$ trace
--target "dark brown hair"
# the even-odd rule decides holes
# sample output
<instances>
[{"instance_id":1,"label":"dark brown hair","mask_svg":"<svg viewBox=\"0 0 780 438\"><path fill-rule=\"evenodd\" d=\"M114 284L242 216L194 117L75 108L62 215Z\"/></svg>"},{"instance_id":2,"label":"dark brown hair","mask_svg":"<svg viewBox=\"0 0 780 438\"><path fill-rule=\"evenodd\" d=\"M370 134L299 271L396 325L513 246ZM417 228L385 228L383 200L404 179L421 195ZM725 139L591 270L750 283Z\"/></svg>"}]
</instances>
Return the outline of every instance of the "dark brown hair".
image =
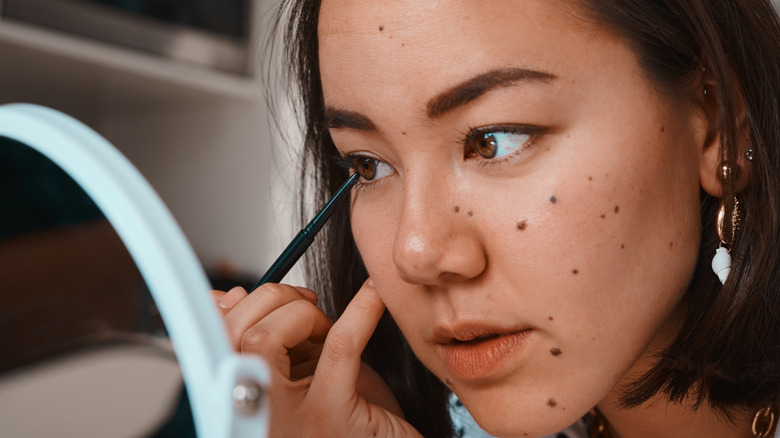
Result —
<instances>
[{"instance_id":1,"label":"dark brown hair","mask_svg":"<svg viewBox=\"0 0 780 438\"><path fill-rule=\"evenodd\" d=\"M727 414L777 401L780 394L780 203L778 196L780 169L780 107L780 28L773 6L766 0L581 0L578 10L608 31L625 39L635 52L649 81L662 93L680 96L697 88L705 77L716 89L722 158L734 163L747 146L754 151L749 184L740 194L733 178L722 183L725 196L738 195L744 214L742 229L731 251L734 261L728 281L722 287L709 265L718 243L714 225L719 199L701 192L702 237L697 267L685 297L687 316L679 335L660 356L655 367L623 389L623 403L634 407L661 393L673 402L690 398L696 404L707 403ZM302 220L308 219L314 207L322 204L349 175L334 159L338 154L324 122L324 104L319 72L318 23L320 0L286 1L279 10L286 63L297 91L297 112L305 124L301 174ZM415 357L389 314L384 315L363 357L390 384L409 421L425 436L451 436L446 402L449 392ZM333 319L338 317L367 276L351 234L348 210L336 213L307 261L310 284L320 292L322 307Z\"/></svg>"},{"instance_id":2,"label":"dark brown hair","mask_svg":"<svg viewBox=\"0 0 780 438\"><path fill-rule=\"evenodd\" d=\"M701 205L703 230L697 268L686 294L687 317L677 338L660 357L655 367L624 389L623 403L635 407L660 391L674 402L690 396L695 404L705 402L726 413L743 408L749 409L778 400L780 385L780 261L778 257L780 200L778 196L780 169L780 124L778 102L780 95L780 25L771 2L762 0L658 1L634 0L601 0L587 2L590 10L599 22L629 42L649 78L664 93L681 94L690 90L692 77L702 76L713 83L717 93L722 159L732 163L749 148L753 151L750 182L743 192L736 193L736 180L732 178L723 182L722 189L726 197L736 195L744 207L743 227L731 251L734 261L727 283L722 287L710 270L710 259L718 244L714 222L719 201L703 193Z\"/></svg>"}]
</instances>

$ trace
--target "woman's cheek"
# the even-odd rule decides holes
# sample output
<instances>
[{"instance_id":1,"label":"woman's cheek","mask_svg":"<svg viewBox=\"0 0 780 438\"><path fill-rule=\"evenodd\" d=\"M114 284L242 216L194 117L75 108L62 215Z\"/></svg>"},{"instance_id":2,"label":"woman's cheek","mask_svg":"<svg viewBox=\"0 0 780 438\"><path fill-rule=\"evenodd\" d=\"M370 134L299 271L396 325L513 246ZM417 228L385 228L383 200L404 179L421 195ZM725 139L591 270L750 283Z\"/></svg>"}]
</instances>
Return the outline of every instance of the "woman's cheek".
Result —
<instances>
[{"instance_id":1,"label":"woman's cheek","mask_svg":"<svg viewBox=\"0 0 780 438\"><path fill-rule=\"evenodd\" d=\"M395 275L395 269L392 256L394 237L399 218L397 213L401 208L400 204L388 192L381 195L372 192L374 188L368 188L357 192L353 195L351 213L351 225L354 239L359 252L369 274L378 285L385 283L390 277Z\"/></svg>"}]
</instances>

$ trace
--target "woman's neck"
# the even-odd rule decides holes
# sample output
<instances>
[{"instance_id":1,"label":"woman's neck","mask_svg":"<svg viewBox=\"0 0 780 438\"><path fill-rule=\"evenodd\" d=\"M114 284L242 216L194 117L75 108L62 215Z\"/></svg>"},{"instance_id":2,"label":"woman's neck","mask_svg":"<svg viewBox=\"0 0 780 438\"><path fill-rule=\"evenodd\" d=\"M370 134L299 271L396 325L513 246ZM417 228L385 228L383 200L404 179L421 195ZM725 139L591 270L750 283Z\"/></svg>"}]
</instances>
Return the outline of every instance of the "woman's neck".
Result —
<instances>
[{"instance_id":1,"label":"woman's neck","mask_svg":"<svg viewBox=\"0 0 780 438\"><path fill-rule=\"evenodd\" d=\"M605 418L612 438L664 438L668 437L709 438L713 437L726 438L753 438L752 427L754 413L742 413L732 418L727 419L724 415L716 413L709 405L702 405L694 412L688 404L671 403L659 397L651 400L638 407L629 409L620 408L615 397L609 397L597 406Z\"/></svg>"},{"instance_id":2,"label":"woman's neck","mask_svg":"<svg viewBox=\"0 0 780 438\"><path fill-rule=\"evenodd\" d=\"M654 365L658 356L674 339L678 333L685 314L685 304L681 303L667 321L640 358L628 372L622 382L616 386L597 406L605 418L612 438L662 438L675 437L698 438L753 438L752 423L756 412L742 412L727 418L724 414L714 411L708 403L702 403L697 410L690 408L693 404L688 400L681 403L673 403L658 395L637 407L629 409L620 407L619 396L621 386L633 381L631 376L642 376Z\"/></svg>"}]
</instances>

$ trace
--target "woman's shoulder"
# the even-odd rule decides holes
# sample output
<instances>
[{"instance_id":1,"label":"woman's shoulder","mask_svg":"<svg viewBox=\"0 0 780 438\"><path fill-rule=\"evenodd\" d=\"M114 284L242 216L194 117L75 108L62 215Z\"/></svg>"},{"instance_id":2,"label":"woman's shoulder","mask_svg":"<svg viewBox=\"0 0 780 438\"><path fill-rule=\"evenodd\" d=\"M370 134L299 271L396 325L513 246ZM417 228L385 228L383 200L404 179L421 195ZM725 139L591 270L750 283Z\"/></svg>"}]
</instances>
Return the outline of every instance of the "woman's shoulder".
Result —
<instances>
[{"instance_id":1,"label":"woman's shoulder","mask_svg":"<svg viewBox=\"0 0 780 438\"><path fill-rule=\"evenodd\" d=\"M453 393L450 398L449 409L452 421L455 438L492 438L492 436L480 428L467 410ZM579 420L568 428L555 434L550 435L544 438L588 438L587 431L587 426L584 420ZM780 438L779 435L774 438Z\"/></svg>"}]
</instances>

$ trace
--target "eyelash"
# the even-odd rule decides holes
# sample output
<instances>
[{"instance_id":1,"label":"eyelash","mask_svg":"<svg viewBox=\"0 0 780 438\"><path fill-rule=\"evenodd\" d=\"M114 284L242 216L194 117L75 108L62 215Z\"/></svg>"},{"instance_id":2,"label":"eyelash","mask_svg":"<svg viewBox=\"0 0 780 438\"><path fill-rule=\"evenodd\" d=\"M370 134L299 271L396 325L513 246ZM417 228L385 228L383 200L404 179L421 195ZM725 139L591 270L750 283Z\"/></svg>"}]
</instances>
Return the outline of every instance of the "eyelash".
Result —
<instances>
[{"instance_id":1,"label":"eyelash","mask_svg":"<svg viewBox=\"0 0 780 438\"><path fill-rule=\"evenodd\" d=\"M337 157L337 164L341 167L347 170L358 173L356 165L356 160L372 160L380 164L382 161L373 156L361 153L350 153L345 155ZM356 191L361 191L367 189L383 180L384 178L368 180L361 176L355 185Z\"/></svg>"},{"instance_id":2,"label":"eyelash","mask_svg":"<svg viewBox=\"0 0 780 438\"><path fill-rule=\"evenodd\" d=\"M511 159L517 150L523 150L533 145L534 141L538 135L544 132L546 128L533 125L511 124L492 125L474 128L469 128L467 132L463 133L460 142L464 147L464 159L478 159L480 165L499 165ZM480 136L484 136L488 134L508 134L527 135L529 138L515 150L497 158L490 158L482 157L473 147L469 150L469 144ZM360 153L350 153L337 158L339 166L354 172L358 172L356 161L361 160L368 160L375 163L374 172L378 164L388 164L371 155ZM384 177L377 179L367 179L361 176L355 186L358 191L369 188L385 179Z\"/></svg>"},{"instance_id":3,"label":"eyelash","mask_svg":"<svg viewBox=\"0 0 780 438\"><path fill-rule=\"evenodd\" d=\"M499 165L517 157L516 151L524 150L532 146L539 135L544 132L546 128L534 125L514 124L501 124L473 128L469 128L462 136L459 143L464 145L464 159L474 159L479 161L478 165ZM515 150L501 157L492 158L487 158L480 155L470 143L480 137L489 134L506 134L527 135L529 138Z\"/></svg>"}]
</instances>

